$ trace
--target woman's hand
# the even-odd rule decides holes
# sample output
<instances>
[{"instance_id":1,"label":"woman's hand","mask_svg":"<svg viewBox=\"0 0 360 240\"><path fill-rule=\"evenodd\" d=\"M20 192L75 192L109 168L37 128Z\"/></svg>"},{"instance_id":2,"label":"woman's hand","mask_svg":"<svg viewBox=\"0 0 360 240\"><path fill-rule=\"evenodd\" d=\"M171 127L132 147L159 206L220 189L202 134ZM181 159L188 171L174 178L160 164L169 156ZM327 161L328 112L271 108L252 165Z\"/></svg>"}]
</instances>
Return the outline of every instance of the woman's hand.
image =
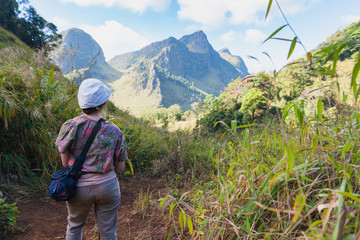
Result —
<instances>
[{"instance_id":1,"label":"woman's hand","mask_svg":"<svg viewBox=\"0 0 360 240\"><path fill-rule=\"evenodd\" d=\"M118 162L117 167L116 165L115 171L120 171L120 172L124 171L125 165L125 161L120 161L122 162Z\"/></svg>"}]
</instances>

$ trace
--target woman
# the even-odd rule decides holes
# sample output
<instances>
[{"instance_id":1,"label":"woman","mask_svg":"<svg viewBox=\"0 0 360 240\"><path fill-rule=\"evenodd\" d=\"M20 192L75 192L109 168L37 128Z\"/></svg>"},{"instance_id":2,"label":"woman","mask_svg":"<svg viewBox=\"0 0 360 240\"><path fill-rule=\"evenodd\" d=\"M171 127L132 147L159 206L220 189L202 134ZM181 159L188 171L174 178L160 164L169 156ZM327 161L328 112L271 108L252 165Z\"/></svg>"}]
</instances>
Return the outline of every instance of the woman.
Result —
<instances>
[{"instance_id":1,"label":"woman","mask_svg":"<svg viewBox=\"0 0 360 240\"><path fill-rule=\"evenodd\" d=\"M66 239L70 240L77 239L82 240L82 230L91 207L94 206L96 219L101 239L116 239L116 235L117 215L121 197L119 185L115 171L123 171L127 157L126 145L124 136L120 129L113 123L105 121L102 125L93 142L89 150L82 168L83 173L78 182L77 194L74 198L67 202L68 214L68 222L66 235ZM84 114L69 120L64 123L61 128L55 144L57 145L60 153L63 166L66 167L73 165L75 159L81 152L89 136L97 121L102 118L101 114L105 107L112 91L99 80L91 78L83 81L80 85L78 93L78 103Z\"/></svg>"}]
</instances>

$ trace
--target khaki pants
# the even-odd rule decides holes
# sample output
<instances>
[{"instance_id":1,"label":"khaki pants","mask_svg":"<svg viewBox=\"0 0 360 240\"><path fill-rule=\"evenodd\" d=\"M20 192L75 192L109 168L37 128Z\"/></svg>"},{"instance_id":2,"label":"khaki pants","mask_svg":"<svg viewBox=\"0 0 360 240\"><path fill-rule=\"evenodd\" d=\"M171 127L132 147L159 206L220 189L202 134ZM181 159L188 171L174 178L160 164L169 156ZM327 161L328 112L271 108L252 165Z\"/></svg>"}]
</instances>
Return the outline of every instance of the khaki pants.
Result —
<instances>
[{"instance_id":1,"label":"khaki pants","mask_svg":"<svg viewBox=\"0 0 360 240\"><path fill-rule=\"evenodd\" d=\"M100 236L102 240L116 240L116 229L118 213L118 209L120 202L121 196L119 184L117 178L114 178L106 182L96 185L78 187L76 196L74 198L67 202L68 214L68 223L66 235L67 240L82 240L82 230L91 207L94 206L95 212L96 222L99 230Z\"/></svg>"}]
</instances>

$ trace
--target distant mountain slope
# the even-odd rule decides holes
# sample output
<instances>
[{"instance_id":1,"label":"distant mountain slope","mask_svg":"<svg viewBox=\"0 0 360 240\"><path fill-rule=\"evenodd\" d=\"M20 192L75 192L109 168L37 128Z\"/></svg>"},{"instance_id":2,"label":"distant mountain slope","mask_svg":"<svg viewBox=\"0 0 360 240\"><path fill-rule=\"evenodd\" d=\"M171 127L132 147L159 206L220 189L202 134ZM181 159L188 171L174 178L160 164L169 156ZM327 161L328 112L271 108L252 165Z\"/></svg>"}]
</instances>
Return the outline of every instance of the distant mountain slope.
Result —
<instances>
[{"instance_id":1,"label":"distant mountain slope","mask_svg":"<svg viewBox=\"0 0 360 240\"><path fill-rule=\"evenodd\" d=\"M145 92L150 96L160 94L155 102L151 102L151 105L160 105L168 107L174 104L178 104L185 110L190 109L190 106L193 102L200 101L208 94L219 95L229 83L234 79L248 75L247 69L245 65L239 65L240 71L216 52L208 41L206 36L201 30L192 34L184 36L178 40L172 37L149 45L140 50L133 52L119 55L110 60L109 64L120 71L124 71L124 76L120 79L118 83L113 82L115 91L120 91L122 96L127 95L130 91L122 89L118 89L115 85L125 85L124 80L131 81L136 93ZM119 100L113 98L113 101L122 104L125 99Z\"/></svg>"},{"instance_id":2,"label":"distant mountain slope","mask_svg":"<svg viewBox=\"0 0 360 240\"><path fill-rule=\"evenodd\" d=\"M88 34L80 29L73 28L61 33L62 41L59 46L51 55L53 62L58 65L63 73L66 74L70 73L75 70L84 70L83 78L90 77L95 77L107 81L111 81L119 78L121 74L109 65L107 64L102 50L98 43Z\"/></svg>"},{"instance_id":3,"label":"distant mountain slope","mask_svg":"<svg viewBox=\"0 0 360 240\"><path fill-rule=\"evenodd\" d=\"M218 52L223 59L224 59L233 65L238 71L244 75L249 75L248 70L242 58L231 54L228 48L224 48L218 51Z\"/></svg>"}]
</instances>

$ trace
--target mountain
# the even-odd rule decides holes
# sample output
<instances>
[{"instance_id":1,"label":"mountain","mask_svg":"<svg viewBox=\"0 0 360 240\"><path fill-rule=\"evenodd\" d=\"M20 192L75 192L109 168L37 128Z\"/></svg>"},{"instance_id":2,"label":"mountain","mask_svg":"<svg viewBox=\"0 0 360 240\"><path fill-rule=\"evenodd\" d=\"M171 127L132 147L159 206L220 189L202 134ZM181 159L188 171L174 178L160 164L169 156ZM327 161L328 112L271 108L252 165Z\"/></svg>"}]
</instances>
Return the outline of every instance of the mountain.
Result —
<instances>
[{"instance_id":1,"label":"mountain","mask_svg":"<svg viewBox=\"0 0 360 240\"><path fill-rule=\"evenodd\" d=\"M78 74L75 78L78 82L87 77L95 77L103 80L112 88L113 92L111 100L119 107L126 108L134 114L138 115L149 109L161 107L169 107L175 104L180 105L183 110L191 109L191 103L202 101L208 94L219 95L232 80L248 75L247 69L241 58L227 53L215 51L209 42L206 35L201 30L178 39L170 37L162 41L155 42L137 51L127 53L116 56L107 63L101 48L90 35L79 29L72 28L62 33L62 43L50 54L53 60L65 74Z\"/></svg>"},{"instance_id":2,"label":"mountain","mask_svg":"<svg viewBox=\"0 0 360 240\"><path fill-rule=\"evenodd\" d=\"M242 58L238 56L234 55L231 54L228 48L224 48L218 51L218 52L221 57L233 65L238 71L244 75L249 75L248 70Z\"/></svg>"},{"instance_id":3,"label":"mountain","mask_svg":"<svg viewBox=\"0 0 360 240\"><path fill-rule=\"evenodd\" d=\"M239 60L238 68L217 53L208 41L206 36L203 31L198 31L192 34L184 36L178 40L173 37L157 42L151 44L137 51L119 55L110 60L109 64L124 74L120 79L111 83L116 94L120 99L115 96L113 101L130 107L131 103L125 103L126 100L133 99L135 104L139 104L137 96L147 96L153 101L141 101L142 107L147 108L157 106L161 106L168 107L174 104L179 104L183 110L187 110L191 108L191 104L202 100L206 95L211 94L218 96L231 81L237 78L248 75L247 68L240 57L230 56ZM130 84L135 89L120 87Z\"/></svg>"},{"instance_id":4,"label":"mountain","mask_svg":"<svg viewBox=\"0 0 360 240\"><path fill-rule=\"evenodd\" d=\"M58 65L64 74L79 73L76 75L76 80L80 81L84 78L93 77L101 79L105 81L110 81L118 79L122 74L110 66L106 61L102 50L98 43L88 34L80 29L73 28L61 33L62 37L60 45L52 52L50 56L54 63Z\"/></svg>"}]
</instances>

